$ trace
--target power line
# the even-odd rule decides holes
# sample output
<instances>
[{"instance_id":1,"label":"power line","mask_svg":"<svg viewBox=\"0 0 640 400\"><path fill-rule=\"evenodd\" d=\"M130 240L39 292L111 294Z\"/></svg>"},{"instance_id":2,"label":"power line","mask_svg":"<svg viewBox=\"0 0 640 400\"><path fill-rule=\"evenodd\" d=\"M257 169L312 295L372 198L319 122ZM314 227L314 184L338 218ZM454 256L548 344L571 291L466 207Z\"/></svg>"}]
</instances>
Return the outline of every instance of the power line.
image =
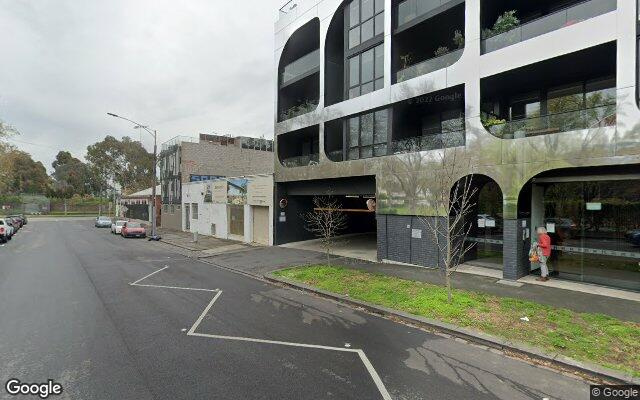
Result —
<instances>
[{"instance_id":1,"label":"power line","mask_svg":"<svg viewBox=\"0 0 640 400\"><path fill-rule=\"evenodd\" d=\"M18 143L31 145L49 148L55 150L59 149L57 148L52 146L35 143L26 141L24 141L12 138L7 138L8 141L10 141Z\"/></svg>"}]
</instances>

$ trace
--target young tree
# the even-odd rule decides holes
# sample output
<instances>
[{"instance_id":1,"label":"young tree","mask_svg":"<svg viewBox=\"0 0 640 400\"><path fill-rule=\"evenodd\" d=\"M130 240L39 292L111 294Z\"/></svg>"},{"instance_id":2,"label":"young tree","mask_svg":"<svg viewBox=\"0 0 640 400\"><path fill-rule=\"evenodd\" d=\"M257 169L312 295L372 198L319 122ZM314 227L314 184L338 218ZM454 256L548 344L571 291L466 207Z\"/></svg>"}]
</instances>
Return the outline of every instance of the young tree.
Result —
<instances>
[{"instance_id":1,"label":"young tree","mask_svg":"<svg viewBox=\"0 0 640 400\"><path fill-rule=\"evenodd\" d=\"M325 250L327 259L327 266L330 266L330 258L335 237L347 228L347 218L345 214L342 210L342 205L334 198L330 196L315 196L313 199L314 209L303 214L302 217L305 223L305 229L313 234L321 240L322 245Z\"/></svg>"},{"instance_id":2,"label":"young tree","mask_svg":"<svg viewBox=\"0 0 640 400\"><path fill-rule=\"evenodd\" d=\"M452 303L452 287L451 282L452 276L463 261L466 254L473 248L474 244L467 241L472 225L469 220L474 211L477 188L474 186L470 160L459 154L455 149L445 150L440 154L439 167L435 174L434 184L424 190L435 217L420 217L421 221L428 227L439 253L448 294L448 302Z\"/></svg>"}]
</instances>

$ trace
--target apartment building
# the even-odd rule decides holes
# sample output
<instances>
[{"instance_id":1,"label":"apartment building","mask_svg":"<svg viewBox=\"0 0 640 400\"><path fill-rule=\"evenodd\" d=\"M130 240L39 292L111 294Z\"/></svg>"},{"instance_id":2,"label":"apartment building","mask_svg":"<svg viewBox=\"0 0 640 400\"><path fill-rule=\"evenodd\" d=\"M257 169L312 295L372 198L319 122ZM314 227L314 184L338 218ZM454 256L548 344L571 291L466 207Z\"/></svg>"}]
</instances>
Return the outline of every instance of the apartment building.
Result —
<instances>
[{"instance_id":1,"label":"apartment building","mask_svg":"<svg viewBox=\"0 0 640 400\"><path fill-rule=\"evenodd\" d=\"M163 207L162 211L163 221L163 228L182 230L183 224L182 197L183 185L190 182L208 181L222 177L273 173L274 166L273 145L272 140L239 136L235 137L216 135L200 134L198 138L178 136L163 144L159 155L160 181Z\"/></svg>"},{"instance_id":2,"label":"apartment building","mask_svg":"<svg viewBox=\"0 0 640 400\"><path fill-rule=\"evenodd\" d=\"M349 217L348 233L371 232L379 259L433 267L442 260L428 222L448 219L434 206L433 193L446 166L454 160L466 172L455 180L470 177L474 189L472 217L467 218L470 249L465 258L465 263L499 271L505 279L514 280L539 271L527 258L537 227L546 227L553 239L552 273L559 278L640 291L640 110L638 106L639 9L637 0L321 0L299 0L286 3L275 26L277 82L275 89L275 244L311 238L300 219L301 213L312 208L312 196L331 194L340 200Z\"/></svg>"}]
</instances>

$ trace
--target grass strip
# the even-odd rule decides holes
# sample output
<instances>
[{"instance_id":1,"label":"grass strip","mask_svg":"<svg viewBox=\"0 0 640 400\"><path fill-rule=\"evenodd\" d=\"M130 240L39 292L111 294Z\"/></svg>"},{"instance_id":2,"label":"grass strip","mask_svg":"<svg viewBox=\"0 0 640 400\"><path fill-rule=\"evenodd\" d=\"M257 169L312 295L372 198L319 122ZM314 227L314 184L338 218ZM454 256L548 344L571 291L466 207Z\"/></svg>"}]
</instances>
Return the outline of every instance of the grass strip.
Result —
<instances>
[{"instance_id":1,"label":"grass strip","mask_svg":"<svg viewBox=\"0 0 640 400\"><path fill-rule=\"evenodd\" d=\"M500 297L466 290L454 290L452 303L448 304L446 288L431 284L413 281L336 266L311 265L276 271L275 275L356 299L461 326L510 340L515 340L582 361L586 361L631 374L640 378L640 324L621 320L603 314L581 313L524 300ZM520 319L525 316L529 318L528 323Z\"/></svg>"}]
</instances>

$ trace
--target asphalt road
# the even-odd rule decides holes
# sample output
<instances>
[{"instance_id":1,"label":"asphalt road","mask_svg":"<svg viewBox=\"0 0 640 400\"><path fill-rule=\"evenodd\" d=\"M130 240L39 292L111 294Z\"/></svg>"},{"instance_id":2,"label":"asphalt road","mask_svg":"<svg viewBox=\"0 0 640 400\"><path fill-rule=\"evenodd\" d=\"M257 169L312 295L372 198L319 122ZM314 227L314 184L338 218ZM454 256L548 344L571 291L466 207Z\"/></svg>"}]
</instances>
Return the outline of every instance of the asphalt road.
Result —
<instances>
[{"instance_id":1,"label":"asphalt road","mask_svg":"<svg viewBox=\"0 0 640 400\"><path fill-rule=\"evenodd\" d=\"M472 399L588 399L588 385L578 379L509 358L498 352L406 326L326 300L233 273L166 250L162 245L135 239L126 240L93 227L91 221L33 221L10 243L0 249L0 378L3 384L12 377L31 384L51 379L63 385L63 394L49 399L444 399L449 400ZM0 390L0 398L17 398L8 396L3 386Z\"/></svg>"}]
</instances>

